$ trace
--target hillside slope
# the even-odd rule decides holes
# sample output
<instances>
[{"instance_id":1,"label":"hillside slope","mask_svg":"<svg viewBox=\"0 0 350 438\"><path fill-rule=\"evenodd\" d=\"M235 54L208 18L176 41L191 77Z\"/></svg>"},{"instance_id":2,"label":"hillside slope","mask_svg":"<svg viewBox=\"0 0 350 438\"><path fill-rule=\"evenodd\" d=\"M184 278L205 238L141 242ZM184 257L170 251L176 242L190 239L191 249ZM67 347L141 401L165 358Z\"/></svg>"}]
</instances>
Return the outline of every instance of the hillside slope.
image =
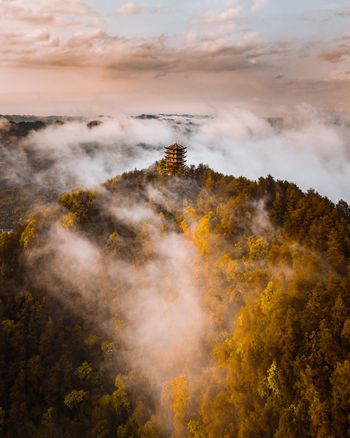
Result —
<instances>
[{"instance_id":1,"label":"hillside slope","mask_svg":"<svg viewBox=\"0 0 350 438\"><path fill-rule=\"evenodd\" d=\"M94 191L81 190L62 195L57 204L42 210L12 232L0 234L0 289L1 293L0 356L0 427L5 437L227 437L344 437L349 433L350 367L350 210L345 202L334 204L312 191L305 194L293 184L268 177L255 182L216 173L204 166L188 168L182 177L163 177L155 170L131 172L115 178Z\"/></svg>"}]
</instances>

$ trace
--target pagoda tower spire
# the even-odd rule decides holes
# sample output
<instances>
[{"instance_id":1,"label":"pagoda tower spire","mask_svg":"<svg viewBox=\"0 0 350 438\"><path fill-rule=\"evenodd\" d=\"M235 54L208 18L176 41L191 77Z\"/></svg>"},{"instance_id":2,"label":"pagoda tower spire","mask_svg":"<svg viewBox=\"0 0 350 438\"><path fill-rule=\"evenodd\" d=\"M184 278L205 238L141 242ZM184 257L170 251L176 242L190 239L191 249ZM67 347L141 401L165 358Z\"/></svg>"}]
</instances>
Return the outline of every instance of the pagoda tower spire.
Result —
<instances>
[{"instance_id":1,"label":"pagoda tower spire","mask_svg":"<svg viewBox=\"0 0 350 438\"><path fill-rule=\"evenodd\" d=\"M177 143L175 143L166 147L165 148L165 157L166 171L168 175L175 175L181 172L185 168L187 148Z\"/></svg>"}]
</instances>

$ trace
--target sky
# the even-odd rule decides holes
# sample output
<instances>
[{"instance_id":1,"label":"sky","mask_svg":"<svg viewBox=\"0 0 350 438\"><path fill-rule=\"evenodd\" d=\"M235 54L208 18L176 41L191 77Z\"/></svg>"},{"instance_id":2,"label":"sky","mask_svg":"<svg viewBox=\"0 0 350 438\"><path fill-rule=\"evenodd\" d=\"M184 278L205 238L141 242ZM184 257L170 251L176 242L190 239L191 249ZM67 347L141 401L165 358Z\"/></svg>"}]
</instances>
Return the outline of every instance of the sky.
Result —
<instances>
[{"instance_id":1,"label":"sky","mask_svg":"<svg viewBox=\"0 0 350 438\"><path fill-rule=\"evenodd\" d=\"M212 113L233 106L254 110L271 115L276 114L279 108L302 104L309 104L325 110L347 111L350 98L350 4L348 0L176 0L137 0L133 1L99 0L0 0L0 113L93 115L144 112L173 112Z\"/></svg>"}]
</instances>

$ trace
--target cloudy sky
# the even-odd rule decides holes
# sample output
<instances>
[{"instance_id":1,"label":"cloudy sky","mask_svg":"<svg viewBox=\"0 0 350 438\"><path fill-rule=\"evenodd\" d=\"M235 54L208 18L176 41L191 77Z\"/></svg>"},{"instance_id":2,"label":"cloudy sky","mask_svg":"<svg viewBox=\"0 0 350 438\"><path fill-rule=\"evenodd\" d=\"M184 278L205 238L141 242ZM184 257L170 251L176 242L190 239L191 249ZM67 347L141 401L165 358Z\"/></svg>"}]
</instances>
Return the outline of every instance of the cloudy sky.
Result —
<instances>
[{"instance_id":1,"label":"cloudy sky","mask_svg":"<svg viewBox=\"0 0 350 438\"><path fill-rule=\"evenodd\" d=\"M0 113L69 114L117 113L122 111L137 112L190 112L205 113L233 105L268 112L283 106L307 103L326 109L346 110L350 97L350 0L138 0L127 2L115 0L0 0Z\"/></svg>"}]
</instances>

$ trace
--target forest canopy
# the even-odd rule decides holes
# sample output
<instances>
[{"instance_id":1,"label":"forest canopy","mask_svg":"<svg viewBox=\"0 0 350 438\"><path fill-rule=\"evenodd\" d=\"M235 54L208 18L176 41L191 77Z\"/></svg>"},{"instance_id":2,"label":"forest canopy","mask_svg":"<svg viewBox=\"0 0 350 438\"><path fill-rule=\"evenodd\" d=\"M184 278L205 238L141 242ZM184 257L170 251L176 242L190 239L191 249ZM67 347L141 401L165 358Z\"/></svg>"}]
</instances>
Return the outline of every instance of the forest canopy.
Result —
<instances>
[{"instance_id":1,"label":"forest canopy","mask_svg":"<svg viewBox=\"0 0 350 438\"><path fill-rule=\"evenodd\" d=\"M345 201L334 204L314 191L302 192L295 184L266 177L255 181L219 174L201 165L188 167L181 177L166 177L155 168L130 172L114 178L92 191L81 189L61 195L55 204L37 211L11 231L0 234L0 428L2 436L11 437L245 437L344 437L349 434L350 394L350 208Z\"/></svg>"}]
</instances>

